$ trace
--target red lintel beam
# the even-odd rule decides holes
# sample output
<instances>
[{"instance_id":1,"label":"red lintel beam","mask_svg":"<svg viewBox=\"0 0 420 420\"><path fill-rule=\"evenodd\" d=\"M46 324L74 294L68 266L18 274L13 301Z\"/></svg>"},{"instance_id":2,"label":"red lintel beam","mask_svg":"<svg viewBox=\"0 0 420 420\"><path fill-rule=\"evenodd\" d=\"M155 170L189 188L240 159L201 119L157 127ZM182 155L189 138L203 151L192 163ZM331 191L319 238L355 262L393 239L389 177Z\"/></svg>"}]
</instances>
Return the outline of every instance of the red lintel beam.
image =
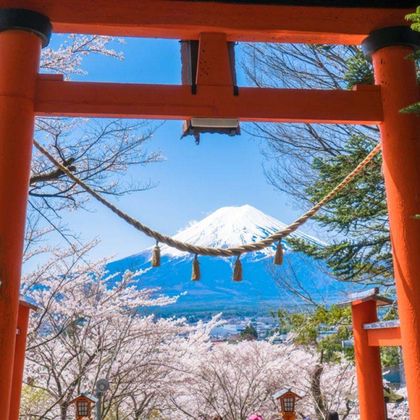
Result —
<instances>
[{"instance_id":1,"label":"red lintel beam","mask_svg":"<svg viewBox=\"0 0 420 420\"><path fill-rule=\"evenodd\" d=\"M378 28L408 24L403 17L413 9L395 8L356 8L243 4L220 3L216 5L211 2L169 0L97 0L93 1L79 0L0 0L0 8L25 8L40 12L50 18L55 32L95 34L125 36L170 38L187 40L198 39L201 32L218 32L226 33L228 41L289 42L293 43L330 44L359 44L372 31Z\"/></svg>"},{"instance_id":2,"label":"red lintel beam","mask_svg":"<svg viewBox=\"0 0 420 420\"><path fill-rule=\"evenodd\" d=\"M191 94L191 87L186 85L153 85L77 82L61 81L54 77L46 77L40 76L38 82L35 103L35 111L37 115L69 116L76 117L94 117L168 119L186 120L192 117L213 118L238 118L242 121L369 124L376 124L382 121L382 110L380 89L374 86L364 87L354 91L338 90L309 90L254 88L240 88L238 97L234 95L231 87L207 86L199 86L196 95Z\"/></svg>"},{"instance_id":3,"label":"red lintel beam","mask_svg":"<svg viewBox=\"0 0 420 420\"><path fill-rule=\"evenodd\" d=\"M401 339L400 327L395 327L393 328L386 328L372 329L367 331L368 338L368 342L369 346L402 346Z\"/></svg>"}]
</instances>

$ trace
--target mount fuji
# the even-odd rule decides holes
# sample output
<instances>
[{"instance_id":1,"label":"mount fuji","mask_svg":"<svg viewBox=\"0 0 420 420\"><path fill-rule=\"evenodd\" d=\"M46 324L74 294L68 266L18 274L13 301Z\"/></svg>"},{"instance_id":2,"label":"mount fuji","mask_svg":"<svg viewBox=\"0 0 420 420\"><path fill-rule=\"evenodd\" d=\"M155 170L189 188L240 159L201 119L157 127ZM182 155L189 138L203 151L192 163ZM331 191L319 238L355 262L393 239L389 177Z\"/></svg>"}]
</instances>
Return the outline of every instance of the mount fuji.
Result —
<instances>
[{"instance_id":1,"label":"mount fuji","mask_svg":"<svg viewBox=\"0 0 420 420\"><path fill-rule=\"evenodd\" d=\"M243 269L243 282L232 282L233 258L199 257L201 273L201 280L196 282L191 281L191 269L192 255L161 245L161 267L150 269L151 247L136 254L120 260L109 263L107 267L110 273L144 270L138 281L139 287L147 287L160 288L161 293L170 296L180 295L177 303L165 308L164 312L183 312L187 313L221 311L226 312L246 311L248 313L265 312L282 306L303 303L284 286L292 284L300 290L305 289L315 300L331 303L343 299L350 286L336 281L329 276L325 265L305 255L291 250L286 238L282 243L285 251L283 266L273 266L274 247L250 254L245 255L241 258ZM287 226L285 224L249 205L237 207L222 207L199 222L194 222L173 237L178 240L198 245L223 248L258 241ZM290 236L323 245L320 241L298 230Z\"/></svg>"}]
</instances>

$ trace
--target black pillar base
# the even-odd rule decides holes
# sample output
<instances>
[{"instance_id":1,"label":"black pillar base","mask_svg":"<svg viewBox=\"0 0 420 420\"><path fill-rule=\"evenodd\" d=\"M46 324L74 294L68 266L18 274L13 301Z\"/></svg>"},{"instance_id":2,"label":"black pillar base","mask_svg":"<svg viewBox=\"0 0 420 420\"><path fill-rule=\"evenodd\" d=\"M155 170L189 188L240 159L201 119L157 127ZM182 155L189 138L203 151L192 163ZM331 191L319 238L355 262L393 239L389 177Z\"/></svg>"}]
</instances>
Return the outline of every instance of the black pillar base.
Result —
<instances>
[{"instance_id":1,"label":"black pillar base","mask_svg":"<svg viewBox=\"0 0 420 420\"><path fill-rule=\"evenodd\" d=\"M52 26L49 18L37 12L25 9L0 9L0 32L14 29L32 32L39 36L42 41L42 46L46 47L49 43L52 31Z\"/></svg>"},{"instance_id":2,"label":"black pillar base","mask_svg":"<svg viewBox=\"0 0 420 420\"><path fill-rule=\"evenodd\" d=\"M407 46L412 48L415 50L420 48L420 32L412 31L409 26L396 26L394 27L386 27L374 31L362 42L362 49L365 55L370 56L380 49L391 46Z\"/></svg>"}]
</instances>

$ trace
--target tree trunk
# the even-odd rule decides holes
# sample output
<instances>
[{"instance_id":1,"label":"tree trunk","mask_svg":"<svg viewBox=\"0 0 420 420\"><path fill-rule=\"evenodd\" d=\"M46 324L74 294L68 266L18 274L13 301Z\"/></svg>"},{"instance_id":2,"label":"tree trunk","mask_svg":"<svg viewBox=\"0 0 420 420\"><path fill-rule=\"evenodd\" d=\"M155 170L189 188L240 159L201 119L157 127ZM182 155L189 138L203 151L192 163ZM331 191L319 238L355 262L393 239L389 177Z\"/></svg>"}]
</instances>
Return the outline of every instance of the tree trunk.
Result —
<instances>
[{"instance_id":1,"label":"tree trunk","mask_svg":"<svg viewBox=\"0 0 420 420\"><path fill-rule=\"evenodd\" d=\"M315 405L315 409L316 415L318 420L325 420L326 414L326 406L324 397L322 393L321 386L321 378L324 368L321 363L317 364L311 374L311 393L314 400Z\"/></svg>"},{"instance_id":2,"label":"tree trunk","mask_svg":"<svg viewBox=\"0 0 420 420\"><path fill-rule=\"evenodd\" d=\"M60 414L61 420L67 420L67 416L68 406L67 404L62 404L64 405L60 405Z\"/></svg>"}]
</instances>

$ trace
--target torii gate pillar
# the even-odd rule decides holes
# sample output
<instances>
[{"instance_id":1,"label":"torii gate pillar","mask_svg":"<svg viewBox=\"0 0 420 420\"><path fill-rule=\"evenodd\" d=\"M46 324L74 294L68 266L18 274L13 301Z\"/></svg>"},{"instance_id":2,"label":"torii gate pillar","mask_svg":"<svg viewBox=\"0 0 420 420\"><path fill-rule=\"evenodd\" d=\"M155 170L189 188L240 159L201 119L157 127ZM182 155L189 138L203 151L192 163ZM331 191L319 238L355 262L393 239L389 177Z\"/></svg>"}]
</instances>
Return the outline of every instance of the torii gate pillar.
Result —
<instances>
[{"instance_id":1,"label":"torii gate pillar","mask_svg":"<svg viewBox=\"0 0 420 420\"><path fill-rule=\"evenodd\" d=\"M17 325L14 362L13 375L9 413L9 420L19 420L19 413L23 380L24 372L25 358L27 339L29 324L30 311L39 309L36 306L24 300L21 300L19 305Z\"/></svg>"},{"instance_id":2,"label":"torii gate pillar","mask_svg":"<svg viewBox=\"0 0 420 420\"><path fill-rule=\"evenodd\" d=\"M387 197L393 254L394 268L396 283L404 364L405 368L410 414L411 419L420 420L420 245L420 220L416 220L416 214L420 214L420 117L413 114L402 113L401 110L419 100L419 88L417 84L415 64L410 56L415 48L420 47L420 36L406 27L391 27L375 31L365 40L363 45L365 52L372 56L375 75L375 83L381 86L384 117L383 122L380 126L383 152L383 168Z\"/></svg>"},{"instance_id":3,"label":"torii gate pillar","mask_svg":"<svg viewBox=\"0 0 420 420\"><path fill-rule=\"evenodd\" d=\"M12 384L19 299L19 293L26 209L27 202L34 123L34 98L42 39L46 44L51 28L49 20L37 13L15 9L5 9L0 12L0 55L1 59L0 74L0 248L0 410L2 419L9 419L9 412Z\"/></svg>"},{"instance_id":4,"label":"torii gate pillar","mask_svg":"<svg viewBox=\"0 0 420 420\"><path fill-rule=\"evenodd\" d=\"M369 346L368 337L368 332L363 328L364 324L372 323L377 321L377 300L373 297L369 299L352 302L352 314L355 356L356 370L358 390L360 415L360 420L385 420L386 418L383 388L382 370L379 347L373 347Z\"/></svg>"}]
</instances>

